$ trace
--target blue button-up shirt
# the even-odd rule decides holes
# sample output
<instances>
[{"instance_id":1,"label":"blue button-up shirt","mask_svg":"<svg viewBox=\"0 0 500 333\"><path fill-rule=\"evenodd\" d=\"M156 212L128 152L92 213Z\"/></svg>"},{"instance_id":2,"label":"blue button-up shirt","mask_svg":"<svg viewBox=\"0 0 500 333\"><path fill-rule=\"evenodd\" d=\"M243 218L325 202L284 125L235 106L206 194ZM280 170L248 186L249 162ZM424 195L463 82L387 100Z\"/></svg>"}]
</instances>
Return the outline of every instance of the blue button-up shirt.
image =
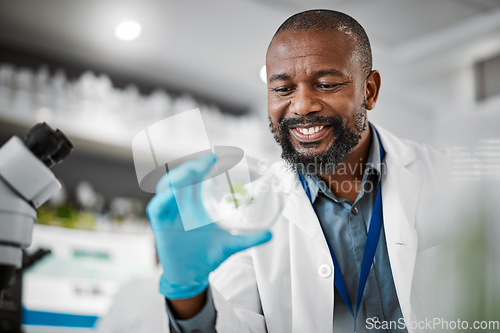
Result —
<instances>
[{"instance_id":1,"label":"blue button-up shirt","mask_svg":"<svg viewBox=\"0 0 500 333\"><path fill-rule=\"evenodd\" d=\"M354 202L344 198L337 198L323 181L309 175L306 178L313 204L328 241L331 245L340 266L352 304L352 309L355 310L360 272L367 234L381 176L386 170L383 163L380 159L379 142L374 129L370 124L372 138L359 194ZM355 327L356 333L367 332L407 332L400 329L366 329L379 326L373 326L374 321L393 321L395 327L402 315L396 293L389 261L385 236L383 226L374 259L374 265L369 274ZM334 332L353 332L353 317L335 287L334 322Z\"/></svg>"}]
</instances>

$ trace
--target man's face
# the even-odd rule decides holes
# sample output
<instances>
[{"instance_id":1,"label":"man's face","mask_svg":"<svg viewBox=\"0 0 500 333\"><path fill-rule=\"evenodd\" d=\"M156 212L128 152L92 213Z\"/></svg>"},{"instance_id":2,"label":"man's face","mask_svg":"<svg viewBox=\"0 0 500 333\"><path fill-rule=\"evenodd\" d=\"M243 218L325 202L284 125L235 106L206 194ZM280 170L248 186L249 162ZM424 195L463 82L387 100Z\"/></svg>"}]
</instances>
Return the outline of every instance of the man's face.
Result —
<instances>
[{"instance_id":1,"label":"man's face","mask_svg":"<svg viewBox=\"0 0 500 333\"><path fill-rule=\"evenodd\" d=\"M372 108L366 104L366 77L356 56L354 39L342 32L331 30L324 31L316 30L301 31L289 30L276 35L268 50L266 62L268 82L268 110L271 128L276 139L283 148L283 157L293 168L310 174L325 175L333 172L339 163L345 159L367 135L366 108Z\"/></svg>"}]
</instances>

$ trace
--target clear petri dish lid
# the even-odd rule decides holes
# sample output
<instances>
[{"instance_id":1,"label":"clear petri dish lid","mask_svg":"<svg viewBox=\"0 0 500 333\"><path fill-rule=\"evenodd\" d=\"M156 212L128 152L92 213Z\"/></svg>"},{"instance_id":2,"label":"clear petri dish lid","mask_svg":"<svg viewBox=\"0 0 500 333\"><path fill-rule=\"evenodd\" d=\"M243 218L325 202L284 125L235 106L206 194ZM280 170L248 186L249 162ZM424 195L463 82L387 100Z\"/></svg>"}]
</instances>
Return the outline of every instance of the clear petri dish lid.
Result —
<instances>
[{"instance_id":1,"label":"clear petri dish lid","mask_svg":"<svg viewBox=\"0 0 500 333\"><path fill-rule=\"evenodd\" d=\"M227 149L218 149L214 147L217 162L211 171L204 180L201 187L201 196L204 208L210 218L220 226L233 234L247 234L269 230L275 222L282 209L282 203L280 195L273 188L270 183L272 178L267 165L264 161L253 158L231 156L244 152Z\"/></svg>"}]
</instances>

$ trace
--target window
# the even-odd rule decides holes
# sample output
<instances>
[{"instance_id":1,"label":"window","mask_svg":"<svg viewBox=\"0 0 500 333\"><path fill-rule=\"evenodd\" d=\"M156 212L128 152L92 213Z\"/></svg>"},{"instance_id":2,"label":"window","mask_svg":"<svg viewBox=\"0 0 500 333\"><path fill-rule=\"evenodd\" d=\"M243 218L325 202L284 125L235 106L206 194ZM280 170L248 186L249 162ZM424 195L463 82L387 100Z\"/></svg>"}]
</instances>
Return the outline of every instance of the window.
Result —
<instances>
[{"instance_id":1,"label":"window","mask_svg":"<svg viewBox=\"0 0 500 333\"><path fill-rule=\"evenodd\" d=\"M500 94L500 55L478 62L475 66L476 88L476 99L479 101L485 100L489 98Z\"/></svg>"}]
</instances>

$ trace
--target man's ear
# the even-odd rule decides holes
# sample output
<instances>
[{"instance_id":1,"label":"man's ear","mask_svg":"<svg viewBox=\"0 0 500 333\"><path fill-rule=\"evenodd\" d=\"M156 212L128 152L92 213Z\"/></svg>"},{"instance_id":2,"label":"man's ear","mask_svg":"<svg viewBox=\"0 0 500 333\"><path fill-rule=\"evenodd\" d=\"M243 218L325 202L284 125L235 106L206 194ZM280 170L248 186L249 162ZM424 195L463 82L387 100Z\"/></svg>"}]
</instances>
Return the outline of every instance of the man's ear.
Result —
<instances>
[{"instance_id":1,"label":"man's ear","mask_svg":"<svg viewBox=\"0 0 500 333\"><path fill-rule=\"evenodd\" d=\"M376 70L372 70L366 80L365 85L366 110L371 110L375 107L378 97L381 84L381 80L380 73Z\"/></svg>"}]
</instances>

